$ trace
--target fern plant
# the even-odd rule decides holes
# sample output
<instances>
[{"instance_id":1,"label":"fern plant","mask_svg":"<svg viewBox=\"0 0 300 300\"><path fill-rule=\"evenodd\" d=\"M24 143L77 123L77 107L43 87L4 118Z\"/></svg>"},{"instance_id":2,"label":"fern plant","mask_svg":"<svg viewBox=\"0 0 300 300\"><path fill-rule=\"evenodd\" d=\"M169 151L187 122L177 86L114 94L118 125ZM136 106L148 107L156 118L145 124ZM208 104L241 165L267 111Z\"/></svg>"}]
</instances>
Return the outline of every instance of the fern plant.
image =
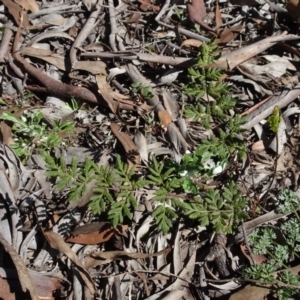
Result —
<instances>
[{"instance_id":1,"label":"fern plant","mask_svg":"<svg viewBox=\"0 0 300 300\"><path fill-rule=\"evenodd\" d=\"M152 214L155 220L159 230L160 230L164 233L170 232L169 231L172 226L172 222L178 218L178 213L177 208L184 208L185 206L181 198L176 195L176 191L180 191L182 183L182 179L177 177L174 173L175 169L176 168L172 167L166 170L165 169L164 163L158 163L154 156L152 161L152 165L148 169L150 174L147 176L150 184L154 187L158 188L151 200L154 204L155 208Z\"/></svg>"},{"instance_id":2,"label":"fern plant","mask_svg":"<svg viewBox=\"0 0 300 300\"><path fill-rule=\"evenodd\" d=\"M82 167L78 166L75 156L70 166L66 165L63 158L55 159L45 153L45 158L48 170L47 175L56 179L56 191L67 191L69 202L78 199L86 193L86 187L92 180L96 182L90 202L90 206L95 215L105 213L114 226L132 219L134 210L137 206L136 193L148 193L154 208L152 214L158 229L165 234L169 232L175 222L181 219L195 220L203 226L210 225L218 232L231 232L233 227L245 216L244 209L247 202L242 196L236 185L232 182L225 186L221 194L217 191L207 190L202 198L198 196L199 190L195 191L194 195L186 196L183 189L184 178L179 175L175 167L167 168L163 162L159 162L153 157L152 164L148 167L146 179L135 173L135 166L129 166L117 156L115 166L102 167L96 164L87 157Z\"/></svg>"},{"instance_id":3,"label":"fern plant","mask_svg":"<svg viewBox=\"0 0 300 300\"><path fill-rule=\"evenodd\" d=\"M216 232L231 233L233 229L244 219L248 217L245 211L247 200L241 193L235 183L232 180L230 183L224 186L222 193L216 190L210 189L205 192L203 197L198 196L194 196L193 200L190 204L186 206L185 214L191 219L198 220L202 226L212 225Z\"/></svg>"},{"instance_id":4,"label":"fern plant","mask_svg":"<svg viewBox=\"0 0 300 300\"><path fill-rule=\"evenodd\" d=\"M228 111L234 108L236 101L229 94L229 86L223 82L222 77L223 71L219 69L207 67L213 64L220 55L218 53L218 48L214 40L213 40L208 43L203 43L200 48L200 53L196 61L195 66L188 69L188 82L184 87L184 92L189 96L190 96L194 104L188 104L185 108L185 116L193 121L201 121L206 128L209 128L212 121L216 121L217 118L222 122L229 119L228 115ZM209 98L213 98L212 102Z\"/></svg>"},{"instance_id":5,"label":"fern plant","mask_svg":"<svg viewBox=\"0 0 300 300\"><path fill-rule=\"evenodd\" d=\"M184 186L186 192L194 192L195 188L192 183L194 178L208 179L217 174L221 173L230 163L242 158L246 155L246 150L245 143L242 138L244 119L237 115L233 117L230 112L234 107L236 103L235 99L229 95L229 86L223 82L222 75L224 71L208 66L213 64L219 56L216 42L212 41L207 44L203 43L200 48L200 54L194 67L188 69L188 75L189 81L184 87L184 92L190 97L185 109L185 116L193 121L201 122L205 128L214 127L213 132L208 140L201 141L192 154L185 155L181 167L181 172L185 177Z\"/></svg>"},{"instance_id":6,"label":"fern plant","mask_svg":"<svg viewBox=\"0 0 300 300\"><path fill-rule=\"evenodd\" d=\"M222 71L206 66L214 62L218 56L216 43L203 44L196 66L188 70L190 81L184 88L185 92L198 103L194 106L190 105L185 112L198 117L208 126L213 121L220 124L215 129L216 134L196 147L193 153L185 156L180 164L172 163L166 159L158 162L154 156L151 163L145 170L146 176L138 175L134 166L129 166L117 156L115 164L107 167L99 166L87 158L82 168L77 168L75 159L70 167L65 166L62 161L60 167L53 162L49 164L49 176L58 176L63 179L58 185L58 189L65 185L69 188L69 197L71 201L85 194L85 185L94 180L96 183L90 205L94 213L99 214L105 213L114 226L132 219L134 210L137 206L136 193L147 193L153 206L152 216L159 230L166 234L178 220L191 220L205 226L209 226L218 232L232 232L233 228L246 216L245 209L247 202L233 181L225 185L219 190L210 189L203 191L197 186L194 179L198 177L211 179L216 173L216 167L223 169L232 160L245 155L245 147L240 135L243 131L241 126L244 121L238 117L232 117L227 113L235 105L235 100L228 95L228 86L222 82ZM132 84L133 92L139 93L145 98L152 97L152 89L138 84ZM214 102L208 103L200 98L206 94L214 98ZM230 174L226 174L229 179Z\"/></svg>"}]
</instances>

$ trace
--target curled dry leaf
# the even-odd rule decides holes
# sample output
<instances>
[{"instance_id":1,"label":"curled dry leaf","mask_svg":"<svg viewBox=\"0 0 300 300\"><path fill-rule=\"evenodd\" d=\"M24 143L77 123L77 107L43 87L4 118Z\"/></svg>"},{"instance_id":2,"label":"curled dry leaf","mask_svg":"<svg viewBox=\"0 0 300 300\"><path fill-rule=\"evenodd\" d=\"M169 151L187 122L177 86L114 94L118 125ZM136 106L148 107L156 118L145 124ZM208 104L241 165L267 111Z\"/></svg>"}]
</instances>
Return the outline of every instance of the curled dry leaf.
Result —
<instances>
[{"instance_id":1,"label":"curled dry leaf","mask_svg":"<svg viewBox=\"0 0 300 300\"><path fill-rule=\"evenodd\" d=\"M140 157L138 149L128 134L118 131L120 130L120 126L116 123L112 123L110 126L111 129L114 134L121 143L126 151L128 164L132 166L132 163L136 164L140 164L141 162L141 157Z\"/></svg>"},{"instance_id":2,"label":"curled dry leaf","mask_svg":"<svg viewBox=\"0 0 300 300\"><path fill-rule=\"evenodd\" d=\"M116 114L118 109L118 102L113 99L112 95L113 91L108 83L107 84L106 76L102 75L96 75L96 80L99 91L103 98L106 102L108 106L114 114Z\"/></svg>"},{"instance_id":3,"label":"curled dry leaf","mask_svg":"<svg viewBox=\"0 0 300 300\"><path fill-rule=\"evenodd\" d=\"M16 251L7 241L0 232L0 242L5 250L10 256L16 268L20 282L23 291L26 292L28 291L30 293L31 299L35 300L39 300L39 296L37 294L34 286L29 275L26 267L25 264L20 257Z\"/></svg>"},{"instance_id":4,"label":"curled dry leaf","mask_svg":"<svg viewBox=\"0 0 300 300\"><path fill-rule=\"evenodd\" d=\"M61 253L65 255L77 266L78 272L80 275L83 281L91 293L91 294L95 294L95 289L93 281L90 276L88 272L85 269L78 257L72 250L59 234L56 233L52 231L47 231L49 232L44 232L44 235L51 247L57 250Z\"/></svg>"}]
</instances>

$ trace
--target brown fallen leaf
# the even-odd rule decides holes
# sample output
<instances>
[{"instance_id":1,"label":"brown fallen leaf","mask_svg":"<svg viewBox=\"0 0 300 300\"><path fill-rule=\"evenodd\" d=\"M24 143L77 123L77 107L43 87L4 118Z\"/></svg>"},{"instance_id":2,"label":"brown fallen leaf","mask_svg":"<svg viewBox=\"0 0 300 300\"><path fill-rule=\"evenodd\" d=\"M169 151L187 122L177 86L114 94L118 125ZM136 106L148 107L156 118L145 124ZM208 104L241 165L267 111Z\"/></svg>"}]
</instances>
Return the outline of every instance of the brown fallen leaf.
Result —
<instances>
[{"instance_id":1,"label":"brown fallen leaf","mask_svg":"<svg viewBox=\"0 0 300 300\"><path fill-rule=\"evenodd\" d=\"M188 17L191 22L198 24L205 29L210 32L215 32L215 30L208 26L203 20L206 16L207 14L205 5L203 0L189 0L191 1L187 3L187 7Z\"/></svg>"},{"instance_id":2,"label":"brown fallen leaf","mask_svg":"<svg viewBox=\"0 0 300 300\"><path fill-rule=\"evenodd\" d=\"M113 99L112 94L113 91L109 84L107 83L106 76L104 75L96 75L96 80L99 91L103 98L106 102L108 106L114 114L116 114L118 109L118 102Z\"/></svg>"},{"instance_id":3,"label":"brown fallen leaf","mask_svg":"<svg viewBox=\"0 0 300 300\"><path fill-rule=\"evenodd\" d=\"M95 289L94 284L89 274L84 267L78 257L72 250L59 234L56 233L52 231L46 231L48 232L43 232L45 237L49 243L51 247L57 250L61 253L65 255L75 264L82 279L85 284L93 296L95 293Z\"/></svg>"},{"instance_id":4,"label":"brown fallen leaf","mask_svg":"<svg viewBox=\"0 0 300 300\"><path fill-rule=\"evenodd\" d=\"M256 286L248 285L247 286L237 292L231 296L230 296L229 300L246 300L244 299L251 300L262 300L272 291L268 288Z\"/></svg>"},{"instance_id":5,"label":"brown fallen leaf","mask_svg":"<svg viewBox=\"0 0 300 300\"><path fill-rule=\"evenodd\" d=\"M128 164L130 165L134 164L138 164L138 166L141 162L141 157L140 157L138 149L128 134L118 131L120 130L120 126L116 123L111 123L110 127L113 133L121 143L126 151Z\"/></svg>"},{"instance_id":6,"label":"brown fallen leaf","mask_svg":"<svg viewBox=\"0 0 300 300\"><path fill-rule=\"evenodd\" d=\"M234 40L239 34L243 28L245 26L241 25L237 25L239 26L234 26L230 28L227 28L220 32L219 37L217 40L217 43L220 44L226 44Z\"/></svg>"},{"instance_id":7,"label":"brown fallen leaf","mask_svg":"<svg viewBox=\"0 0 300 300\"><path fill-rule=\"evenodd\" d=\"M117 233L122 234L129 227L126 225L120 225L115 229L110 223L106 222L98 222L96 223L86 224L82 226L77 227L72 231L72 235L66 239L66 242L88 245L93 245L103 243L109 240Z\"/></svg>"},{"instance_id":8,"label":"brown fallen leaf","mask_svg":"<svg viewBox=\"0 0 300 300\"><path fill-rule=\"evenodd\" d=\"M2 2L9 12L13 17L18 26L20 26L22 23L22 27L25 29L29 27L29 19L27 13L24 11L23 10L21 6L11 0L2 0ZM22 21L21 19L22 17Z\"/></svg>"},{"instance_id":9,"label":"brown fallen leaf","mask_svg":"<svg viewBox=\"0 0 300 300\"><path fill-rule=\"evenodd\" d=\"M190 46L198 48L202 45L202 41L201 41L194 39L188 39L184 41L183 42L180 47L180 49L183 47L188 47Z\"/></svg>"},{"instance_id":10,"label":"brown fallen leaf","mask_svg":"<svg viewBox=\"0 0 300 300\"><path fill-rule=\"evenodd\" d=\"M16 251L6 240L0 232L0 242L5 250L10 256L14 264L18 274L19 279L22 289L23 292L29 292L31 299L35 300L39 300L39 297L32 282L25 264Z\"/></svg>"},{"instance_id":11,"label":"brown fallen leaf","mask_svg":"<svg viewBox=\"0 0 300 300\"><path fill-rule=\"evenodd\" d=\"M167 131L168 126L171 122L172 124L172 118L170 114L167 110L161 110L163 111L159 111L158 114L159 119L162 124L162 128L166 131Z\"/></svg>"},{"instance_id":12,"label":"brown fallen leaf","mask_svg":"<svg viewBox=\"0 0 300 300\"><path fill-rule=\"evenodd\" d=\"M34 285L38 295L40 299L49 299L54 300L53 294L59 294L66 286L67 282L63 282L60 278L51 277L44 275L39 272L35 272L29 271L29 276ZM0 275L1 298L6 300L10 300L25 299L26 297L23 292L19 281L17 272L13 269L6 269L0 268L0 272L1 276Z\"/></svg>"},{"instance_id":13,"label":"brown fallen leaf","mask_svg":"<svg viewBox=\"0 0 300 300\"><path fill-rule=\"evenodd\" d=\"M21 6L24 10L29 11L33 13L35 13L39 11L39 7L36 1L34 0L14 0L14 2L15 2Z\"/></svg>"},{"instance_id":14,"label":"brown fallen leaf","mask_svg":"<svg viewBox=\"0 0 300 300\"><path fill-rule=\"evenodd\" d=\"M216 10L215 14L216 26L219 27L224 24L223 23L223 22L220 9L219 6L219 1L217 1L216 4Z\"/></svg>"}]
</instances>

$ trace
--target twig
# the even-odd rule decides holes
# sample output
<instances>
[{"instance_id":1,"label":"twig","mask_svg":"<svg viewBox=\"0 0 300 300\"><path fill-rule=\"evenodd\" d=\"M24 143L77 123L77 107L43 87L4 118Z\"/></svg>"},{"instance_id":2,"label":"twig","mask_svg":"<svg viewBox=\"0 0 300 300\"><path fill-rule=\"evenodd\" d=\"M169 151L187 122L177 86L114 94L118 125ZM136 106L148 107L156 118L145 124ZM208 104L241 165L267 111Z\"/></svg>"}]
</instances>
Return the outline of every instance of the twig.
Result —
<instances>
[{"instance_id":1,"label":"twig","mask_svg":"<svg viewBox=\"0 0 300 300\"><path fill-rule=\"evenodd\" d=\"M256 110L248 114L249 115L245 118L247 119L247 123L242 126L244 128L248 130L252 128L254 126L261 121L265 119L270 115L271 115L273 110L274 106L279 106L277 107L282 108L286 106L290 103L296 98L300 95L300 84L296 85L293 90L285 90L279 94L273 96L269 101L265 103Z\"/></svg>"},{"instance_id":2,"label":"twig","mask_svg":"<svg viewBox=\"0 0 300 300\"><path fill-rule=\"evenodd\" d=\"M109 36L110 45L114 52L118 50L116 46L116 39L117 29L115 13L114 1L112 0L108 0L109 7L109 11L110 23L111 32Z\"/></svg>"},{"instance_id":3,"label":"twig","mask_svg":"<svg viewBox=\"0 0 300 300\"><path fill-rule=\"evenodd\" d=\"M52 13L62 14L63 13L70 11L72 12L73 9L77 9L80 7L77 5L64 4L60 5L57 4L50 7L51 8L46 8L34 13L29 14L30 21L37 17L44 15L48 15Z\"/></svg>"},{"instance_id":4,"label":"twig","mask_svg":"<svg viewBox=\"0 0 300 300\"><path fill-rule=\"evenodd\" d=\"M3 34L1 42L0 51L0 61L2 64L5 60L5 56L8 51L9 46L11 38L12 38L13 34L12 30L6 27ZM6 25L13 25L13 23L9 20Z\"/></svg>"},{"instance_id":5,"label":"twig","mask_svg":"<svg viewBox=\"0 0 300 300\"><path fill-rule=\"evenodd\" d=\"M211 40L203 36L190 31L181 27L178 27L177 29L179 32L180 33L190 38L198 40L205 42L209 42ZM171 29L175 30L175 26L169 25L161 21L158 21L159 24L168 28Z\"/></svg>"},{"instance_id":6,"label":"twig","mask_svg":"<svg viewBox=\"0 0 300 300\"><path fill-rule=\"evenodd\" d=\"M269 96L263 100L251 107L247 110L241 114L240 115L242 116L247 115L256 110L257 109L266 102L270 100L273 96L271 96L273 95Z\"/></svg>"},{"instance_id":7,"label":"twig","mask_svg":"<svg viewBox=\"0 0 300 300\"><path fill-rule=\"evenodd\" d=\"M26 72L27 72L32 76L39 82L42 84L47 92L57 96L70 99L74 98L82 101L97 104L98 102L96 95L89 90L83 87L73 86L68 84L62 83L48 76L42 72L31 65L25 60L17 53L14 53L14 58L22 65Z\"/></svg>"},{"instance_id":8,"label":"twig","mask_svg":"<svg viewBox=\"0 0 300 300\"><path fill-rule=\"evenodd\" d=\"M101 10L102 0L99 0L96 7L96 10L92 12L89 18L86 22L76 38L70 50L70 54L69 55L72 68L76 61L76 54L77 48L79 48L85 40L96 25L97 23L96 21L99 15Z\"/></svg>"},{"instance_id":9,"label":"twig","mask_svg":"<svg viewBox=\"0 0 300 300\"><path fill-rule=\"evenodd\" d=\"M159 22L161 18L165 13L168 9L171 1L170 0L166 0L163 7L162 7L160 11L155 18L156 21Z\"/></svg>"},{"instance_id":10,"label":"twig","mask_svg":"<svg viewBox=\"0 0 300 300\"><path fill-rule=\"evenodd\" d=\"M86 53L81 53L81 57L90 57L97 58L95 57L108 58L115 58L127 60L136 60L138 59L142 61L163 64L185 68L189 67L195 64L196 62L194 58L188 58L168 56L159 55L155 54L139 53L135 53L131 51L125 52L127 51L122 51L117 53L109 52Z\"/></svg>"},{"instance_id":11,"label":"twig","mask_svg":"<svg viewBox=\"0 0 300 300\"><path fill-rule=\"evenodd\" d=\"M71 36L64 32L54 31L50 31L52 32L45 32L38 35L29 42L28 46L30 46L42 40L54 37L57 37L69 39L69 40L74 41L74 40Z\"/></svg>"},{"instance_id":12,"label":"twig","mask_svg":"<svg viewBox=\"0 0 300 300\"><path fill-rule=\"evenodd\" d=\"M10 53L7 53L7 56L9 65L11 68L15 73L18 77L23 79L25 77L23 73L18 66L16 66Z\"/></svg>"},{"instance_id":13,"label":"twig","mask_svg":"<svg viewBox=\"0 0 300 300\"><path fill-rule=\"evenodd\" d=\"M196 286L196 284L190 281L172 273L162 271L144 270L139 270L135 271L129 271L113 275L98 276L101 278L109 278L113 277L118 276L129 274L143 273L156 274L160 274L167 277L173 277L181 280L188 283L188 284ZM151 278L147 278L147 280L155 280L150 277ZM99 273L94 273L90 275L93 276Z\"/></svg>"}]
</instances>

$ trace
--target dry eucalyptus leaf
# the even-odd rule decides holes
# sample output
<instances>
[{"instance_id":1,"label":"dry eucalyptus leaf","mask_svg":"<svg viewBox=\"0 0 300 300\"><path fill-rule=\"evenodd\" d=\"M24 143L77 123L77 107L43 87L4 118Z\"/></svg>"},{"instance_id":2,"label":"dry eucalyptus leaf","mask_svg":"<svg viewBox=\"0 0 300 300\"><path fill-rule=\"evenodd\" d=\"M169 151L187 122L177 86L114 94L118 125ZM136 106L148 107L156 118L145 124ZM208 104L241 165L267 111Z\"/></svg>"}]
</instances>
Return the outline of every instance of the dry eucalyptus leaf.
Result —
<instances>
[{"instance_id":1,"label":"dry eucalyptus leaf","mask_svg":"<svg viewBox=\"0 0 300 300\"><path fill-rule=\"evenodd\" d=\"M179 113L179 106L177 101L169 91L165 89L162 89L163 102L166 109L169 113L171 116L173 121L176 121L178 117Z\"/></svg>"},{"instance_id":2,"label":"dry eucalyptus leaf","mask_svg":"<svg viewBox=\"0 0 300 300\"><path fill-rule=\"evenodd\" d=\"M91 294L95 294L95 289L93 281L89 274L85 269L77 255L75 254L69 246L63 239L60 235L52 231L47 231L49 232L44 232L45 237L48 241L51 247L57 250L61 253L67 256L77 267L77 269L83 281L84 282L91 293Z\"/></svg>"},{"instance_id":3,"label":"dry eucalyptus leaf","mask_svg":"<svg viewBox=\"0 0 300 300\"><path fill-rule=\"evenodd\" d=\"M34 47L23 47L21 51L22 54L41 59L55 66L59 69L63 71L65 71L68 69L66 65L66 61L64 57L58 54L53 52L50 50L41 49ZM105 75L106 75L106 65L104 62L100 61L76 61L75 65L73 67L74 70L84 70L89 72L94 75L98 74Z\"/></svg>"},{"instance_id":4,"label":"dry eucalyptus leaf","mask_svg":"<svg viewBox=\"0 0 300 300\"><path fill-rule=\"evenodd\" d=\"M23 11L21 6L11 0L2 0L2 2L7 8L9 12L14 18L14 19L18 26L22 25L23 29L24 28L28 28L29 24L29 19L27 13ZM22 17L22 24L21 23L21 15Z\"/></svg>"},{"instance_id":5,"label":"dry eucalyptus leaf","mask_svg":"<svg viewBox=\"0 0 300 300\"><path fill-rule=\"evenodd\" d=\"M254 64L244 63L241 66L249 73L253 75L257 75L266 74L266 75L270 74L276 78L279 78L286 74L287 65L285 62L281 61L276 61L263 65L258 65Z\"/></svg>"},{"instance_id":6,"label":"dry eucalyptus leaf","mask_svg":"<svg viewBox=\"0 0 300 300\"><path fill-rule=\"evenodd\" d=\"M15 2L21 6L24 10L29 11L33 13L35 13L39 11L39 7L36 1L34 0L14 0L14 2Z\"/></svg>"},{"instance_id":7,"label":"dry eucalyptus leaf","mask_svg":"<svg viewBox=\"0 0 300 300\"><path fill-rule=\"evenodd\" d=\"M99 222L87 224L77 227L72 231L72 235L65 240L68 242L86 245L94 245L98 244L103 243L110 240L116 233L122 234L129 227L126 225L119 225L117 228L113 227L110 223L106 222Z\"/></svg>"},{"instance_id":8,"label":"dry eucalyptus leaf","mask_svg":"<svg viewBox=\"0 0 300 300\"><path fill-rule=\"evenodd\" d=\"M0 242L5 250L10 256L13 262L18 273L18 275L22 289L24 292L28 291L31 297L31 299L35 300L39 300L39 296L37 294L34 286L28 273L28 271L25 264L16 251L7 241L0 232Z\"/></svg>"},{"instance_id":9,"label":"dry eucalyptus leaf","mask_svg":"<svg viewBox=\"0 0 300 300\"><path fill-rule=\"evenodd\" d=\"M92 257L98 259L110 259L115 260L119 258L126 258L139 259L143 259L158 256L168 253L171 250L169 249L168 248L161 251L153 253L142 253L138 252L130 253L126 251L112 251L100 252L96 252L89 255Z\"/></svg>"},{"instance_id":10,"label":"dry eucalyptus leaf","mask_svg":"<svg viewBox=\"0 0 300 300\"><path fill-rule=\"evenodd\" d=\"M294 64L291 63L291 58L286 56L282 56L276 55L272 54L274 55L263 55L262 57L266 59L267 61L272 62L281 62L285 63L286 67L286 69L293 71L296 71L297 69Z\"/></svg>"},{"instance_id":11,"label":"dry eucalyptus leaf","mask_svg":"<svg viewBox=\"0 0 300 300\"><path fill-rule=\"evenodd\" d=\"M272 291L268 288L255 286L247 285L247 286L237 292L230 297L229 300L246 300L244 299L251 300L262 300Z\"/></svg>"},{"instance_id":12,"label":"dry eucalyptus leaf","mask_svg":"<svg viewBox=\"0 0 300 300\"><path fill-rule=\"evenodd\" d=\"M187 39L181 44L180 48L185 47L190 47L190 46L198 48L202 45L202 41L201 41L194 39Z\"/></svg>"},{"instance_id":13,"label":"dry eucalyptus leaf","mask_svg":"<svg viewBox=\"0 0 300 300\"><path fill-rule=\"evenodd\" d=\"M216 1L216 9L215 16L216 22L216 26L219 27L224 24L223 23L223 22L220 9L219 5L219 1Z\"/></svg>"},{"instance_id":14,"label":"dry eucalyptus leaf","mask_svg":"<svg viewBox=\"0 0 300 300\"><path fill-rule=\"evenodd\" d=\"M119 131L120 127L117 123L111 123L110 127L113 133L121 143L126 151L128 164L132 166L132 163L136 164L140 164L141 162L141 157L140 157L138 149L128 134Z\"/></svg>"},{"instance_id":15,"label":"dry eucalyptus leaf","mask_svg":"<svg viewBox=\"0 0 300 300\"><path fill-rule=\"evenodd\" d=\"M115 115L117 112L118 106L118 102L113 99L112 93L113 91L110 86L107 82L106 77L105 75L96 75L96 80L99 91L103 98L106 102L108 106Z\"/></svg>"},{"instance_id":16,"label":"dry eucalyptus leaf","mask_svg":"<svg viewBox=\"0 0 300 300\"><path fill-rule=\"evenodd\" d=\"M243 28L245 26L241 25L237 25L239 26L234 26L230 28L227 28L221 31L221 32L219 35L219 39L217 39L217 43L220 44L226 44L234 40L239 34Z\"/></svg>"},{"instance_id":17,"label":"dry eucalyptus leaf","mask_svg":"<svg viewBox=\"0 0 300 300\"><path fill-rule=\"evenodd\" d=\"M139 131L137 131L134 138L134 141L138 149L142 160L147 163L148 161L148 154L147 145L147 141L144 135Z\"/></svg>"},{"instance_id":18,"label":"dry eucalyptus leaf","mask_svg":"<svg viewBox=\"0 0 300 300\"><path fill-rule=\"evenodd\" d=\"M88 11L92 11L92 9L94 9L96 5L97 1L98 0L84 0L82 1L88 10Z\"/></svg>"},{"instance_id":19,"label":"dry eucalyptus leaf","mask_svg":"<svg viewBox=\"0 0 300 300\"><path fill-rule=\"evenodd\" d=\"M162 124L162 128L163 128L167 131L168 126L171 122L172 124L172 118L170 114L167 110L162 110L158 112L158 116L160 121Z\"/></svg>"}]
</instances>

